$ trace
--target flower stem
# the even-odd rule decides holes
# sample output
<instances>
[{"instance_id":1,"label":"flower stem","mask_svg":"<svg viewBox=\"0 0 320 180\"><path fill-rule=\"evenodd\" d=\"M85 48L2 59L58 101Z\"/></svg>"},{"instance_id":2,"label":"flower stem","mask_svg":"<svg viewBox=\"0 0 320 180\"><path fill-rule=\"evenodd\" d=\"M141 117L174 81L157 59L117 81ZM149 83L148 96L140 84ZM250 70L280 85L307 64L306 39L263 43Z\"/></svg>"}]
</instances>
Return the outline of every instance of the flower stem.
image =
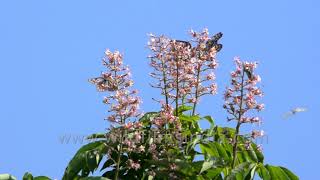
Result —
<instances>
[{"instance_id":1,"label":"flower stem","mask_svg":"<svg viewBox=\"0 0 320 180\"><path fill-rule=\"evenodd\" d=\"M198 92L200 77L200 68L201 68L200 64L198 64L197 73L197 80L196 84L195 97L195 101L193 105L192 115L196 114L195 113L197 103L198 99Z\"/></svg>"},{"instance_id":2,"label":"flower stem","mask_svg":"<svg viewBox=\"0 0 320 180\"><path fill-rule=\"evenodd\" d=\"M178 106L179 92L179 61L177 58L176 65L176 101L175 99L176 103L175 101L176 107L176 116L178 116Z\"/></svg>"},{"instance_id":3,"label":"flower stem","mask_svg":"<svg viewBox=\"0 0 320 180\"><path fill-rule=\"evenodd\" d=\"M115 180L118 180L119 173L120 167L121 156L122 152L122 147L123 149L122 145L123 137L123 132L121 132L120 139L120 144L119 151L117 159L116 169Z\"/></svg>"},{"instance_id":4,"label":"flower stem","mask_svg":"<svg viewBox=\"0 0 320 180\"><path fill-rule=\"evenodd\" d=\"M163 80L164 86L164 90L165 98L166 106L168 106L169 102L168 97L167 82L166 71L165 73L166 69L165 71L164 61L162 59L161 63L162 67Z\"/></svg>"},{"instance_id":5,"label":"flower stem","mask_svg":"<svg viewBox=\"0 0 320 180\"><path fill-rule=\"evenodd\" d=\"M240 129L241 122L242 110L244 88L244 70L242 70L241 81L241 89L240 94L241 92L240 96L241 100L240 99L239 112L238 119L236 120L238 120L235 133L233 141L234 144L233 149L233 154L232 169L235 167L237 156L238 140L239 133Z\"/></svg>"}]
</instances>

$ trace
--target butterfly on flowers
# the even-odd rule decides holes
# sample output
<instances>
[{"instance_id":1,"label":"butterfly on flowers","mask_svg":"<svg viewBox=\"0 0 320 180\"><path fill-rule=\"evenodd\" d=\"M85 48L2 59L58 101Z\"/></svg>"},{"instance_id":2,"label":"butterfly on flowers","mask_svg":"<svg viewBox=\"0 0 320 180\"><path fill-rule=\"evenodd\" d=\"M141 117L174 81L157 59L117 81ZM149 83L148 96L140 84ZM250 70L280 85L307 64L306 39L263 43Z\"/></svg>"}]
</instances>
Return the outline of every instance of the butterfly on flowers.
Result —
<instances>
[{"instance_id":1,"label":"butterfly on flowers","mask_svg":"<svg viewBox=\"0 0 320 180\"><path fill-rule=\"evenodd\" d=\"M223 47L222 44L219 44L218 41L223 35L224 34L220 32L211 37L211 39L209 39L206 43L207 50L210 50L211 48L215 48L215 49L218 53L222 48Z\"/></svg>"},{"instance_id":2,"label":"butterfly on flowers","mask_svg":"<svg viewBox=\"0 0 320 180\"><path fill-rule=\"evenodd\" d=\"M248 69L244 69L244 71L246 74L249 80L252 80L253 76L252 70Z\"/></svg>"},{"instance_id":3,"label":"butterfly on flowers","mask_svg":"<svg viewBox=\"0 0 320 180\"><path fill-rule=\"evenodd\" d=\"M102 74L102 77L98 77L89 79L89 82L95 85L96 85L98 91L102 92L103 91L114 91L118 89L118 88L115 83L115 82L111 76L110 75Z\"/></svg>"},{"instance_id":4,"label":"butterfly on flowers","mask_svg":"<svg viewBox=\"0 0 320 180\"><path fill-rule=\"evenodd\" d=\"M191 48L192 46L190 42L182 40L174 40L174 41L182 44L186 47Z\"/></svg>"}]
</instances>

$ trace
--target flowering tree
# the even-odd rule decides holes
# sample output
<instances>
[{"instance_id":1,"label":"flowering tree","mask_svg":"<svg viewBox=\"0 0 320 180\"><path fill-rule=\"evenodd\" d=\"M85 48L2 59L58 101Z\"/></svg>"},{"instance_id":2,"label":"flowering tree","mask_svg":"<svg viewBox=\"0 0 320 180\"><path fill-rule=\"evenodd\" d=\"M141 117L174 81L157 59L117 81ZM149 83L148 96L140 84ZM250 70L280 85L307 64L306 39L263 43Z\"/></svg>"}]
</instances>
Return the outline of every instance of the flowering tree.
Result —
<instances>
[{"instance_id":1,"label":"flowering tree","mask_svg":"<svg viewBox=\"0 0 320 180\"><path fill-rule=\"evenodd\" d=\"M255 130L245 133L241 131L242 124L251 123L261 124L260 118L256 116L258 112L264 109L264 104L258 103L256 98L263 95L258 85L261 80L255 71L258 63L243 61L236 56L235 61L235 70L231 72L231 82L224 92L225 103L223 107L229 115L227 121L236 121L236 128L217 126L212 116L202 116L197 113L197 106L203 96L213 95L217 94L217 85L215 81L215 71L219 65L216 56L223 46L217 42L222 36L222 32L210 37L208 30L204 30L200 32L190 31L191 41L185 41L172 39L163 35L159 36L150 34L150 39L148 43L151 53L148 57L152 71L149 75L156 80L151 86L160 90L161 99L153 99L161 106L160 110L143 114L139 112L140 99L137 95L138 91L132 89L133 84L129 68L123 64L123 56L117 51L113 52L106 50L103 64L106 69L100 76L88 80L96 86L98 91L107 93L103 101L108 107L108 115L106 119L111 125L107 132L95 134L88 137L92 142L80 148L68 165L63 176L62 180L84 179L198 179L237 179L251 179L259 177L263 179L299 179L292 172L283 167L265 164L261 146L254 143L254 139L265 135L262 130ZM201 128L199 122L203 120L210 122L210 127L205 129ZM99 169L100 169L102 176L94 177L89 175ZM25 179L33 179L32 174L25 174Z\"/></svg>"}]
</instances>

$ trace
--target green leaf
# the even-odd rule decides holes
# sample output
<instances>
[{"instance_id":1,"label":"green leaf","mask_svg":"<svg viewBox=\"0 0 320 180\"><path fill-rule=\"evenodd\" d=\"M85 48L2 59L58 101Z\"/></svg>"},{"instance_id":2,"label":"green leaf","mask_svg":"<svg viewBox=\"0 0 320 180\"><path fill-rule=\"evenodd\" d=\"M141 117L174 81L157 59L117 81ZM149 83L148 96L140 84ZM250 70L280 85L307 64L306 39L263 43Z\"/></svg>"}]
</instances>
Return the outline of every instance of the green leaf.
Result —
<instances>
[{"instance_id":1,"label":"green leaf","mask_svg":"<svg viewBox=\"0 0 320 180\"><path fill-rule=\"evenodd\" d=\"M253 180L255 175L256 170L258 166L257 164L253 164L253 166L252 164L250 168L249 166L249 171L246 176L245 179L246 180Z\"/></svg>"},{"instance_id":2,"label":"green leaf","mask_svg":"<svg viewBox=\"0 0 320 180\"><path fill-rule=\"evenodd\" d=\"M23 177L23 180L51 180L51 179L45 176L41 176L33 177L34 176L30 173L26 172Z\"/></svg>"},{"instance_id":3,"label":"green leaf","mask_svg":"<svg viewBox=\"0 0 320 180\"><path fill-rule=\"evenodd\" d=\"M33 180L33 177L31 173L26 172L23 177L23 180Z\"/></svg>"},{"instance_id":4,"label":"green leaf","mask_svg":"<svg viewBox=\"0 0 320 180\"><path fill-rule=\"evenodd\" d=\"M194 171L198 173L199 172L200 172L203 166L204 161L202 160L200 161L196 161L191 163L191 166Z\"/></svg>"},{"instance_id":5,"label":"green leaf","mask_svg":"<svg viewBox=\"0 0 320 180\"><path fill-rule=\"evenodd\" d=\"M298 176L297 176L292 172L286 168L284 167L279 166L287 175L287 177L288 175L290 179L297 180L299 179Z\"/></svg>"},{"instance_id":6,"label":"green leaf","mask_svg":"<svg viewBox=\"0 0 320 180\"><path fill-rule=\"evenodd\" d=\"M221 173L223 169L221 168L213 168L215 169L211 169L207 170L206 176L211 179L219 179L221 178L222 180Z\"/></svg>"},{"instance_id":7,"label":"green leaf","mask_svg":"<svg viewBox=\"0 0 320 180\"><path fill-rule=\"evenodd\" d=\"M51 179L45 176L36 176L38 177L34 177L33 180L51 180Z\"/></svg>"},{"instance_id":8,"label":"green leaf","mask_svg":"<svg viewBox=\"0 0 320 180\"><path fill-rule=\"evenodd\" d=\"M214 161L212 160L208 161L205 161L202 166L202 168L200 172L200 174L209 169L213 167Z\"/></svg>"},{"instance_id":9,"label":"green leaf","mask_svg":"<svg viewBox=\"0 0 320 180\"><path fill-rule=\"evenodd\" d=\"M192 149L193 151L195 147L201 140L199 136L194 136L196 137L191 140L193 141L188 142L186 149L187 155Z\"/></svg>"},{"instance_id":10,"label":"green leaf","mask_svg":"<svg viewBox=\"0 0 320 180\"><path fill-rule=\"evenodd\" d=\"M263 164L259 164L259 166L257 170L257 172L259 176L260 177L264 180L271 180L271 177L268 170Z\"/></svg>"},{"instance_id":11,"label":"green leaf","mask_svg":"<svg viewBox=\"0 0 320 180\"><path fill-rule=\"evenodd\" d=\"M156 112L147 112L149 113L145 113L138 121L140 122L145 126L150 125L151 121L151 117L152 118L158 115L160 113Z\"/></svg>"},{"instance_id":12,"label":"green leaf","mask_svg":"<svg viewBox=\"0 0 320 180\"><path fill-rule=\"evenodd\" d=\"M213 157L218 157L219 155L215 148L211 148L211 146L209 144L205 143L200 143L200 148L202 153L206 155L209 155Z\"/></svg>"},{"instance_id":13,"label":"green leaf","mask_svg":"<svg viewBox=\"0 0 320 180\"><path fill-rule=\"evenodd\" d=\"M212 126L214 125L214 121L212 117L210 116L206 116L202 118L206 119Z\"/></svg>"},{"instance_id":14,"label":"green leaf","mask_svg":"<svg viewBox=\"0 0 320 180\"><path fill-rule=\"evenodd\" d=\"M185 105L178 107L178 115L181 115L182 113L193 109L193 107L189 106L183 106ZM173 111L176 112L176 110Z\"/></svg>"},{"instance_id":15,"label":"green leaf","mask_svg":"<svg viewBox=\"0 0 320 180\"><path fill-rule=\"evenodd\" d=\"M88 170L93 171L98 168L100 161L102 158L104 154L106 154L108 148L107 145L104 140L100 140L102 141L96 141L83 146L78 151L69 163L65 171L62 179L65 180L69 180L75 178L82 169L82 175L87 176L88 174ZM99 160L97 164L97 161L97 154L99 154Z\"/></svg>"},{"instance_id":16,"label":"green leaf","mask_svg":"<svg viewBox=\"0 0 320 180\"><path fill-rule=\"evenodd\" d=\"M223 146L217 142L210 142L206 143L202 142L200 144L200 148L203 154L204 153L206 155L210 155L212 157L222 158L226 161L230 160L230 158L228 154Z\"/></svg>"},{"instance_id":17,"label":"green leaf","mask_svg":"<svg viewBox=\"0 0 320 180\"><path fill-rule=\"evenodd\" d=\"M179 116L179 120L181 121L185 121L193 123L194 122L196 122L201 119L200 118L198 115L190 116L182 114L182 115Z\"/></svg>"},{"instance_id":18,"label":"green leaf","mask_svg":"<svg viewBox=\"0 0 320 180\"><path fill-rule=\"evenodd\" d=\"M9 174L0 174L0 180L17 180L15 177Z\"/></svg>"},{"instance_id":19,"label":"green leaf","mask_svg":"<svg viewBox=\"0 0 320 180\"><path fill-rule=\"evenodd\" d=\"M94 134L93 134L87 137L86 139L105 139L106 137L106 133L96 133Z\"/></svg>"},{"instance_id":20,"label":"green leaf","mask_svg":"<svg viewBox=\"0 0 320 180\"><path fill-rule=\"evenodd\" d=\"M261 151L258 150L258 148L256 144L252 142L252 144L251 145L254 151L255 155L256 155L259 162L262 163L263 163L264 159L264 157Z\"/></svg>"},{"instance_id":21,"label":"green leaf","mask_svg":"<svg viewBox=\"0 0 320 180\"><path fill-rule=\"evenodd\" d=\"M217 142L214 142L214 145L218 152L220 157L221 157L225 160L227 161L231 158L228 156L228 154L225 149L226 148L222 147L222 145Z\"/></svg>"},{"instance_id":22,"label":"green leaf","mask_svg":"<svg viewBox=\"0 0 320 180\"><path fill-rule=\"evenodd\" d=\"M243 162L245 163L242 163L235 167L231 172L226 178L226 180L242 180L247 179L245 178L249 175L247 174L251 174L252 167L253 168L258 164L247 162Z\"/></svg>"},{"instance_id":23,"label":"green leaf","mask_svg":"<svg viewBox=\"0 0 320 180\"><path fill-rule=\"evenodd\" d=\"M80 180L111 180L111 179L103 177L85 177L83 178L78 179Z\"/></svg>"},{"instance_id":24,"label":"green leaf","mask_svg":"<svg viewBox=\"0 0 320 180\"><path fill-rule=\"evenodd\" d=\"M223 178L221 174L217 174L219 175L212 179L213 180L223 180Z\"/></svg>"},{"instance_id":25,"label":"green leaf","mask_svg":"<svg viewBox=\"0 0 320 180\"><path fill-rule=\"evenodd\" d=\"M114 164L115 164L114 160L110 159L109 159L106 161L105 162L103 166L100 170L101 172L104 168L105 169L109 167Z\"/></svg>"},{"instance_id":26,"label":"green leaf","mask_svg":"<svg viewBox=\"0 0 320 180\"><path fill-rule=\"evenodd\" d=\"M299 178L290 171L287 169L277 166L266 165L265 167L266 167L269 172L269 173L271 177L271 179L275 179L288 180L299 180Z\"/></svg>"}]
</instances>

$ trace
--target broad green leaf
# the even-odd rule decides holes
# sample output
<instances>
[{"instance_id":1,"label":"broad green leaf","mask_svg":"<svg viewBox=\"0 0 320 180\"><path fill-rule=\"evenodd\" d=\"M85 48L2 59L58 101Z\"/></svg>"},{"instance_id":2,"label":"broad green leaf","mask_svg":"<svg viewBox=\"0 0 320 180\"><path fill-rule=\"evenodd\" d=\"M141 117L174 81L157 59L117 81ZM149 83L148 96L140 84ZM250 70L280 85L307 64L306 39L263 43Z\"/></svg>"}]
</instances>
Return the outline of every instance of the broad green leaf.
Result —
<instances>
[{"instance_id":1,"label":"broad green leaf","mask_svg":"<svg viewBox=\"0 0 320 180\"><path fill-rule=\"evenodd\" d=\"M208 161L205 161L202 166L202 168L200 172L200 174L209 169L212 168L212 167L214 163L214 161L212 160Z\"/></svg>"},{"instance_id":2,"label":"broad green leaf","mask_svg":"<svg viewBox=\"0 0 320 180\"><path fill-rule=\"evenodd\" d=\"M246 176L245 179L246 180L253 180L254 179L256 170L258 166L257 164L251 164L251 167L249 167L249 171Z\"/></svg>"},{"instance_id":3,"label":"broad green leaf","mask_svg":"<svg viewBox=\"0 0 320 180\"><path fill-rule=\"evenodd\" d=\"M145 113L139 120L139 122L143 122L141 123L145 126L150 124L151 120L151 118L155 117L155 116L160 113L157 112L147 112L149 113Z\"/></svg>"},{"instance_id":4,"label":"broad green leaf","mask_svg":"<svg viewBox=\"0 0 320 180\"><path fill-rule=\"evenodd\" d=\"M193 141L188 142L186 149L186 153L188 153L195 148L196 145L201 141L200 137L196 136L194 136L196 137L191 140Z\"/></svg>"},{"instance_id":5,"label":"broad green leaf","mask_svg":"<svg viewBox=\"0 0 320 180\"><path fill-rule=\"evenodd\" d=\"M221 178L222 179L221 175L222 169L223 168L213 168L215 169L211 169L207 170L206 177L210 178L211 179L217 179Z\"/></svg>"},{"instance_id":6,"label":"broad green leaf","mask_svg":"<svg viewBox=\"0 0 320 180\"><path fill-rule=\"evenodd\" d=\"M287 177L288 175L290 179L294 180L298 180L299 178L292 172L286 168L284 167L279 166L287 175Z\"/></svg>"},{"instance_id":7,"label":"broad green leaf","mask_svg":"<svg viewBox=\"0 0 320 180\"><path fill-rule=\"evenodd\" d=\"M213 180L223 180L223 178L221 174L217 174L219 175L212 179Z\"/></svg>"},{"instance_id":8,"label":"broad green leaf","mask_svg":"<svg viewBox=\"0 0 320 180\"><path fill-rule=\"evenodd\" d=\"M245 162L243 163L242 163L235 167L231 172L226 178L226 180L244 180L247 176L247 175L251 173L251 169L257 165L255 163Z\"/></svg>"},{"instance_id":9,"label":"broad green leaf","mask_svg":"<svg viewBox=\"0 0 320 180\"><path fill-rule=\"evenodd\" d=\"M230 158L227 153L225 149L222 145L217 142L213 142L214 146L217 150L219 154L219 156L223 158L224 160L228 161Z\"/></svg>"},{"instance_id":10,"label":"broad green leaf","mask_svg":"<svg viewBox=\"0 0 320 180\"><path fill-rule=\"evenodd\" d=\"M205 178L203 176L199 175L196 177L196 180L205 180Z\"/></svg>"},{"instance_id":11,"label":"broad green leaf","mask_svg":"<svg viewBox=\"0 0 320 180\"><path fill-rule=\"evenodd\" d=\"M212 157L219 157L219 155L216 149L217 148L213 148L207 143L200 143L200 148L202 153L206 155L210 155Z\"/></svg>"},{"instance_id":12,"label":"broad green leaf","mask_svg":"<svg viewBox=\"0 0 320 180\"><path fill-rule=\"evenodd\" d=\"M0 180L17 180L15 177L9 174L0 174Z\"/></svg>"},{"instance_id":13,"label":"broad green leaf","mask_svg":"<svg viewBox=\"0 0 320 180\"><path fill-rule=\"evenodd\" d=\"M69 163L65 171L62 179L64 180L68 180L72 179L77 176L80 171L83 170L82 174L88 175L87 174L89 173L83 173L88 171L89 170L93 171L94 170L99 166L99 163L95 163L97 162L96 158L96 154L99 154L99 159L101 156L101 159L106 152L107 152L107 148L108 148L105 142L106 141L100 140L102 141L96 141L83 146L78 151Z\"/></svg>"},{"instance_id":14,"label":"broad green leaf","mask_svg":"<svg viewBox=\"0 0 320 180\"><path fill-rule=\"evenodd\" d=\"M38 177L34 177L33 180L51 180L51 179L45 176L36 176Z\"/></svg>"},{"instance_id":15,"label":"broad green leaf","mask_svg":"<svg viewBox=\"0 0 320 180\"><path fill-rule=\"evenodd\" d=\"M217 142L211 142L207 143L201 142L200 144L200 148L202 151L202 153L210 155L212 157L222 158L226 161L227 161L231 158L228 155L228 154L222 145Z\"/></svg>"},{"instance_id":16,"label":"broad green leaf","mask_svg":"<svg viewBox=\"0 0 320 180\"><path fill-rule=\"evenodd\" d=\"M27 172L26 172L23 177L23 180L33 180L33 177L31 173Z\"/></svg>"},{"instance_id":17,"label":"broad green leaf","mask_svg":"<svg viewBox=\"0 0 320 180\"><path fill-rule=\"evenodd\" d=\"M111 179L103 177L85 177L83 178L78 179L80 180L111 180Z\"/></svg>"},{"instance_id":18,"label":"broad green leaf","mask_svg":"<svg viewBox=\"0 0 320 180\"><path fill-rule=\"evenodd\" d=\"M30 173L26 172L23 177L23 180L51 180L51 179L45 176L41 176L33 177L34 176Z\"/></svg>"},{"instance_id":19,"label":"broad green leaf","mask_svg":"<svg viewBox=\"0 0 320 180\"><path fill-rule=\"evenodd\" d=\"M251 144L251 145L253 149L255 154L256 154L257 158L260 163L263 163L264 159L264 157L261 151L259 151L257 145L254 143Z\"/></svg>"},{"instance_id":20,"label":"broad green leaf","mask_svg":"<svg viewBox=\"0 0 320 180\"><path fill-rule=\"evenodd\" d=\"M105 139L106 137L106 133L96 133L94 134L93 134L87 137L86 139Z\"/></svg>"},{"instance_id":21,"label":"broad green leaf","mask_svg":"<svg viewBox=\"0 0 320 180\"><path fill-rule=\"evenodd\" d=\"M268 170L272 180L274 179L289 180L298 180L299 178L293 174L293 173L286 169L284 169L280 167L276 166L267 165L265 166Z\"/></svg>"},{"instance_id":22,"label":"broad green leaf","mask_svg":"<svg viewBox=\"0 0 320 180\"><path fill-rule=\"evenodd\" d=\"M212 117L210 116L204 116L206 117L202 117L207 120L211 125L212 127L214 125L214 121Z\"/></svg>"},{"instance_id":23,"label":"broad green leaf","mask_svg":"<svg viewBox=\"0 0 320 180\"><path fill-rule=\"evenodd\" d=\"M194 171L198 173L199 172L200 172L203 166L204 161L202 160L200 161L196 161L191 163L191 166Z\"/></svg>"},{"instance_id":24,"label":"broad green leaf","mask_svg":"<svg viewBox=\"0 0 320 180\"><path fill-rule=\"evenodd\" d=\"M116 163L111 159L109 159L106 161L105 162L103 166L100 170L101 172L104 168L105 169L111 166L112 165Z\"/></svg>"},{"instance_id":25,"label":"broad green leaf","mask_svg":"<svg viewBox=\"0 0 320 180\"><path fill-rule=\"evenodd\" d=\"M259 166L257 170L257 172L260 178L262 178L264 180L271 180L271 177L268 170L263 164L259 164Z\"/></svg>"},{"instance_id":26,"label":"broad green leaf","mask_svg":"<svg viewBox=\"0 0 320 180\"><path fill-rule=\"evenodd\" d=\"M185 105L178 107L178 115L181 115L182 113L193 109L193 107L189 106L183 106ZM175 116L176 114L176 110L174 110Z\"/></svg>"},{"instance_id":27,"label":"broad green leaf","mask_svg":"<svg viewBox=\"0 0 320 180\"><path fill-rule=\"evenodd\" d=\"M198 121L199 119L200 121L200 117L198 115L190 116L182 114L182 115L179 116L179 120L182 121L190 122L193 123Z\"/></svg>"}]
</instances>

